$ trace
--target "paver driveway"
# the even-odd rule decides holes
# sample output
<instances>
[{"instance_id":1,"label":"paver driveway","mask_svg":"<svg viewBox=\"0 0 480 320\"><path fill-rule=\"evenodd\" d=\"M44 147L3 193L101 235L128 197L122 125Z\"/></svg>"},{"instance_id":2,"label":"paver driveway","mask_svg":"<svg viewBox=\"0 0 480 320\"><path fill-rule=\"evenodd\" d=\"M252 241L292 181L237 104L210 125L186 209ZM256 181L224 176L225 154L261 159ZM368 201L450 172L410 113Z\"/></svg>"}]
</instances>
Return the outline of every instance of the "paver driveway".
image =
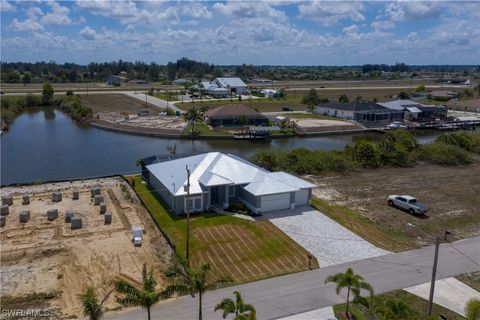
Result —
<instances>
[{"instance_id":1,"label":"paver driveway","mask_svg":"<svg viewBox=\"0 0 480 320\"><path fill-rule=\"evenodd\" d=\"M333 265L384 255L390 253L375 246L309 206L305 206L292 210L286 210L264 213L262 219L268 219L275 225L316 257L321 267Z\"/></svg>"}]
</instances>

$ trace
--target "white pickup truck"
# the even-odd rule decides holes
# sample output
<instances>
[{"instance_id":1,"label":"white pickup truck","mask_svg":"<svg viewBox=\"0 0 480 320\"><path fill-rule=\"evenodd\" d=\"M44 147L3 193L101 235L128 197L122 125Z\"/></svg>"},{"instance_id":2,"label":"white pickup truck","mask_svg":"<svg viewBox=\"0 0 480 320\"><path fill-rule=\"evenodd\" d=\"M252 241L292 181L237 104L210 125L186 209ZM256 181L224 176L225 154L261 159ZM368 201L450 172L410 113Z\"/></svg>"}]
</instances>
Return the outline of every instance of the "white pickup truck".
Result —
<instances>
[{"instance_id":1,"label":"white pickup truck","mask_svg":"<svg viewBox=\"0 0 480 320\"><path fill-rule=\"evenodd\" d=\"M143 228L137 226L133 226L135 227L132 227L132 242L133 242L135 246L141 246L143 241L143 232L144 232Z\"/></svg>"},{"instance_id":2,"label":"white pickup truck","mask_svg":"<svg viewBox=\"0 0 480 320\"><path fill-rule=\"evenodd\" d=\"M406 195L390 195L388 198L388 205L392 207L398 208L407 211L411 214L425 214L428 210L427 206L417 201L417 199L413 197Z\"/></svg>"}]
</instances>

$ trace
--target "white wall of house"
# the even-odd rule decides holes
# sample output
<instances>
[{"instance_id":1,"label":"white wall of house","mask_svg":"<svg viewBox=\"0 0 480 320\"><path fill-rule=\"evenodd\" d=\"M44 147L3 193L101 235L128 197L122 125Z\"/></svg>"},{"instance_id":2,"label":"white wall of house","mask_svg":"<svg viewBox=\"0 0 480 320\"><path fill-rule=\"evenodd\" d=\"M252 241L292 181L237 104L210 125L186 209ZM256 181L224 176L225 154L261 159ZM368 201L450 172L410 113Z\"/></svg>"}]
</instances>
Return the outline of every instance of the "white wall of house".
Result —
<instances>
[{"instance_id":1,"label":"white wall of house","mask_svg":"<svg viewBox=\"0 0 480 320\"><path fill-rule=\"evenodd\" d=\"M353 111L345 110L340 110L318 106L316 110L316 113L321 115L325 115L332 116L344 119L350 119L350 120L354 118L354 113Z\"/></svg>"}]
</instances>

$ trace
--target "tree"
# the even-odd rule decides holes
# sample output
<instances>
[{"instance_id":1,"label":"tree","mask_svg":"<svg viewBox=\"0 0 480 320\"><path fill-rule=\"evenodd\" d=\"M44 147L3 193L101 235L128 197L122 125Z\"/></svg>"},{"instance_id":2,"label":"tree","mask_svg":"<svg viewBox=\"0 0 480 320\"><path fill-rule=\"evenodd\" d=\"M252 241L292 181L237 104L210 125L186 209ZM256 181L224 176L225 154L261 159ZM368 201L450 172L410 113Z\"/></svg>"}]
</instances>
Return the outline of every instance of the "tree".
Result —
<instances>
[{"instance_id":1,"label":"tree","mask_svg":"<svg viewBox=\"0 0 480 320\"><path fill-rule=\"evenodd\" d=\"M103 316L103 311L102 307L104 303L112 292L111 290L99 304L94 288L90 287L86 287L82 293L78 296L81 300L83 311L84 316L88 316L90 320L100 320Z\"/></svg>"},{"instance_id":2,"label":"tree","mask_svg":"<svg viewBox=\"0 0 480 320\"><path fill-rule=\"evenodd\" d=\"M397 95L397 98L402 100L409 99L410 97L409 93L403 91L401 92Z\"/></svg>"},{"instance_id":3,"label":"tree","mask_svg":"<svg viewBox=\"0 0 480 320\"><path fill-rule=\"evenodd\" d=\"M184 120L191 123L191 134L193 135L195 131L195 125L202 122L203 121L203 117L202 115L197 108L193 107L192 106L184 115Z\"/></svg>"},{"instance_id":4,"label":"tree","mask_svg":"<svg viewBox=\"0 0 480 320\"><path fill-rule=\"evenodd\" d=\"M339 97L339 103L348 103L349 101L349 99L347 95L343 94Z\"/></svg>"},{"instance_id":5,"label":"tree","mask_svg":"<svg viewBox=\"0 0 480 320\"><path fill-rule=\"evenodd\" d=\"M424 84L420 84L422 85L418 85L415 90L415 92L419 93L421 92L425 92L426 90L426 88Z\"/></svg>"},{"instance_id":6,"label":"tree","mask_svg":"<svg viewBox=\"0 0 480 320\"><path fill-rule=\"evenodd\" d=\"M282 120L279 124L280 131L284 134L286 131L288 127L288 123L287 120Z\"/></svg>"},{"instance_id":7,"label":"tree","mask_svg":"<svg viewBox=\"0 0 480 320\"><path fill-rule=\"evenodd\" d=\"M465 308L466 316L467 320L480 320L480 300L478 299L473 299L469 300Z\"/></svg>"},{"instance_id":8,"label":"tree","mask_svg":"<svg viewBox=\"0 0 480 320\"><path fill-rule=\"evenodd\" d=\"M31 81L31 74L28 72L27 72L23 74L23 79L22 79L24 84L30 83Z\"/></svg>"},{"instance_id":9,"label":"tree","mask_svg":"<svg viewBox=\"0 0 480 320\"><path fill-rule=\"evenodd\" d=\"M202 320L202 295L208 290L213 290L226 283L232 281L228 278L221 278L213 280L208 279L211 268L208 263L203 264L197 268L189 267L186 262L177 257L174 262L172 269L177 275L173 283L164 290L164 295L168 297L175 293L182 295L189 294L193 297L198 293L199 320Z\"/></svg>"},{"instance_id":10,"label":"tree","mask_svg":"<svg viewBox=\"0 0 480 320\"><path fill-rule=\"evenodd\" d=\"M42 102L47 105L50 104L54 94L54 90L52 86L49 82L45 82L43 85L42 94Z\"/></svg>"},{"instance_id":11,"label":"tree","mask_svg":"<svg viewBox=\"0 0 480 320\"><path fill-rule=\"evenodd\" d=\"M245 115L240 115L238 118L238 123L243 126L244 125L248 124L249 120L249 118Z\"/></svg>"},{"instance_id":12,"label":"tree","mask_svg":"<svg viewBox=\"0 0 480 320\"><path fill-rule=\"evenodd\" d=\"M343 288L347 288L346 314L346 315L350 320L349 309L350 297L350 293L352 289L357 290L354 292L360 292L361 289L367 290L373 296L374 291L370 284L364 281L362 276L355 274L351 268L348 268L345 273L338 273L334 275L329 276L325 279L325 283L331 282L336 283L336 292L338 296Z\"/></svg>"},{"instance_id":13,"label":"tree","mask_svg":"<svg viewBox=\"0 0 480 320\"><path fill-rule=\"evenodd\" d=\"M376 310L376 314L380 314L384 320L394 320L413 319L413 311L411 307L407 303L402 300L386 299L383 303L377 306Z\"/></svg>"},{"instance_id":14,"label":"tree","mask_svg":"<svg viewBox=\"0 0 480 320\"><path fill-rule=\"evenodd\" d=\"M233 293L235 296L235 301L229 298L223 299L220 303L216 305L214 311L223 310L223 314L222 316L224 320L229 314L234 314L235 316L233 320L256 320L256 311L253 305L244 303L241 295L237 290Z\"/></svg>"},{"instance_id":15,"label":"tree","mask_svg":"<svg viewBox=\"0 0 480 320\"><path fill-rule=\"evenodd\" d=\"M118 303L125 306L140 306L147 309L148 319L149 320L151 319L150 310L151 307L162 299L166 298L163 292L155 291L156 282L152 270L148 271L145 263L142 272L142 279L143 287L139 288L125 280L121 279L116 281L115 286L116 291L124 295L116 300Z\"/></svg>"}]
</instances>

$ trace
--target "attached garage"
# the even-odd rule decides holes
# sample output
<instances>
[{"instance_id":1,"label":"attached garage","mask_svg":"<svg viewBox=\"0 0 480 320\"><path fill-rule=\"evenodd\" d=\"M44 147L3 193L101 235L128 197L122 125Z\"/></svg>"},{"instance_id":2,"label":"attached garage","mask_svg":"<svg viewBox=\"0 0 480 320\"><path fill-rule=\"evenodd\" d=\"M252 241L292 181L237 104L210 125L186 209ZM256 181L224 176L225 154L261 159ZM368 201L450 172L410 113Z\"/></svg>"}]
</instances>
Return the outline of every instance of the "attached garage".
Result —
<instances>
[{"instance_id":1,"label":"attached garage","mask_svg":"<svg viewBox=\"0 0 480 320\"><path fill-rule=\"evenodd\" d=\"M260 211L262 212L266 212L285 209L289 209L290 207L290 193L279 193L281 194L277 194L261 196L260 205L261 203Z\"/></svg>"},{"instance_id":2,"label":"attached garage","mask_svg":"<svg viewBox=\"0 0 480 320\"><path fill-rule=\"evenodd\" d=\"M295 205L298 206L308 205L309 204L310 194L310 189L302 189L300 190L295 192Z\"/></svg>"}]
</instances>

